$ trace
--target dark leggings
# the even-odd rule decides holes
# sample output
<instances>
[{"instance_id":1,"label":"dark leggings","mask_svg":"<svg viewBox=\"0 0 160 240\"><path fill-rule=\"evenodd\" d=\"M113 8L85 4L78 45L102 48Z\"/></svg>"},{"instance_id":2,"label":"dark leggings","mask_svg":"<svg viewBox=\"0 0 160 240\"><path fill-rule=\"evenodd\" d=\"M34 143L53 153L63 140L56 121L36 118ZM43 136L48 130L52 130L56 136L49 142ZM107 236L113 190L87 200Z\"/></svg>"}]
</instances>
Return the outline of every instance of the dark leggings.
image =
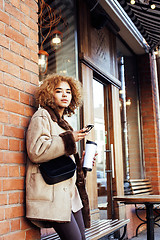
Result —
<instances>
[{"instance_id":1,"label":"dark leggings","mask_svg":"<svg viewBox=\"0 0 160 240\"><path fill-rule=\"evenodd\" d=\"M55 222L53 223L53 227L58 234L60 236L61 240L85 240L85 228L83 220L83 218L81 210L79 211L71 214L71 221L66 223L61 223Z\"/></svg>"}]
</instances>

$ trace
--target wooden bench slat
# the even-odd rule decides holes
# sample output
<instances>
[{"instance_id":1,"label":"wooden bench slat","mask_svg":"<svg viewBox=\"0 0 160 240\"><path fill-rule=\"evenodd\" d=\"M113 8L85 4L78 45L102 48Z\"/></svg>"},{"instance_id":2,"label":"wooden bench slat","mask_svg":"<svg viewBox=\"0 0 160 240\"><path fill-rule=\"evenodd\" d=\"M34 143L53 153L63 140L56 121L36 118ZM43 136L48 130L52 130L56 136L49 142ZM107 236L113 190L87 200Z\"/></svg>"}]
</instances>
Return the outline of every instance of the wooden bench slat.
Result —
<instances>
[{"instance_id":1,"label":"wooden bench slat","mask_svg":"<svg viewBox=\"0 0 160 240\"><path fill-rule=\"evenodd\" d=\"M133 182L149 182L149 179L131 179L128 181L132 183Z\"/></svg>"},{"instance_id":2,"label":"wooden bench slat","mask_svg":"<svg viewBox=\"0 0 160 240\"><path fill-rule=\"evenodd\" d=\"M86 229L85 233L86 231L86 236L89 237L91 235L95 234L99 232L104 228L106 228L106 230L110 227L112 222L116 222L118 220L105 220L107 221L100 220L102 221L98 221L96 225L95 227L95 225L93 226L90 227L92 228Z\"/></svg>"},{"instance_id":3,"label":"wooden bench slat","mask_svg":"<svg viewBox=\"0 0 160 240\"><path fill-rule=\"evenodd\" d=\"M91 236L86 238L88 240L96 240L106 235L109 235L123 227L130 221L128 220L120 220L116 222L115 221L115 225L110 225L110 227L106 229L104 229Z\"/></svg>"},{"instance_id":4,"label":"wooden bench slat","mask_svg":"<svg viewBox=\"0 0 160 240\"><path fill-rule=\"evenodd\" d=\"M125 220L118 220L105 219L101 220L97 220L93 221L92 222L91 228L85 230L86 240L96 240L104 236L110 235L111 234L123 227L127 225L128 224L130 220L129 219ZM55 233L48 236L42 237L41 240L60 240L60 239L57 233Z\"/></svg>"},{"instance_id":5,"label":"wooden bench slat","mask_svg":"<svg viewBox=\"0 0 160 240\"><path fill-rule=\"evenodd\" d=\"M144 195L144 194L148 195L152 195L153 193L152 186L149 180L150 179L130 179L128 182L130 186L130 190L131 194L135 195ZM145 205L141 204L137 204L139 205L136 205L136 209L143 210L145 210ZM160 204L155 204L153 205L154 209L160 209ZM128 196L129 195L131 195L127 193L129 192L128 191L126 191Z\"/></svg>"}]
</instances>

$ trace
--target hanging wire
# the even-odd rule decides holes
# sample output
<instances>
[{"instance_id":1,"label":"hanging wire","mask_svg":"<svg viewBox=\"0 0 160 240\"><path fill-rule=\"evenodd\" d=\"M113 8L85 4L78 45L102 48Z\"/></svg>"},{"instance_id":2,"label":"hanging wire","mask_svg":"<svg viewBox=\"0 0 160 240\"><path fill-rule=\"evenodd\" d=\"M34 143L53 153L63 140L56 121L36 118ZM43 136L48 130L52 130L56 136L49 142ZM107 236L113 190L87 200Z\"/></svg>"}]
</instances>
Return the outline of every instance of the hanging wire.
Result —
<instances>
[{"instance_id":1,"label":"hanging wire","mask_svg":"<svg viewBox=\"0 0 160 240\"><path fill-rule=\"evenodd\" d=\"M57 11L57 10L51 8L44 0L40 0L39 3L39 16L38 14L39 19L38 26L39 24L40 32L41 36L43 40L42 40L41 44L40 49L43 49L43 44L49 35L53 26L55 26L59 23L62 18L61 14L61 10ZM41 29L48 29L48 32L45 37Z\"/></svg>"}]
</instances>

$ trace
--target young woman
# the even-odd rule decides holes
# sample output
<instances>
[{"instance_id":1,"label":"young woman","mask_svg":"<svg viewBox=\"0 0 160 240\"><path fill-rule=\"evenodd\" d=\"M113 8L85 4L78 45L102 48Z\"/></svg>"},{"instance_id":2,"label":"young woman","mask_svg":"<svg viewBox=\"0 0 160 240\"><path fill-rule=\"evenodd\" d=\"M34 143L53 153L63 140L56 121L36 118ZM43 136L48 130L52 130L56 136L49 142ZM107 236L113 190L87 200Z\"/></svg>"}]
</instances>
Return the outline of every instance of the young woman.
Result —
<instances>
[{"instance_id":1,"label":"young woman","mask_svg":"<svg viewBox=\"0 0 160 240\"><path fill-rule=\"evenodd\" d=\"M41 86L37 89L36 98L39 108L32 117L28 128L26 140L27 150L28 156L26 180L26 217L30 219L36 226L47 228L53 227L62 240L84 240L85 236L84 232L85 226L89 228L90 222L88 199L84 184L84 173L82 170L82 163L83 159L80 159L77 153L76 146L76 142L84 139L87 134L84 129L75 132L63 117L66 114L70 116L74 113L74 110L82 103L81 87L79 82L70 77L55 75L51 75L45 79ZM53 185L46 184L39 170L39 164L64 155L64 154L71 157L77 163L77 171L72 178Z\"/></svg>"}]
</instances>

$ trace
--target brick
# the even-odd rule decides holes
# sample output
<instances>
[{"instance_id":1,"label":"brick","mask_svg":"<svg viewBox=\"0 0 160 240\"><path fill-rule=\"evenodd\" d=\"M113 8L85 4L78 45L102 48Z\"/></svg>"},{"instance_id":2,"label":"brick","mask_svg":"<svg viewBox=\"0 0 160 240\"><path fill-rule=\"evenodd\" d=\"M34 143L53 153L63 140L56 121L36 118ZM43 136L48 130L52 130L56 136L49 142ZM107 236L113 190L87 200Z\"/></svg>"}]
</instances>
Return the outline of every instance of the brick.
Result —
<instances>
[{"instance_id":1,"label":"brick","mask_svg":"<svg viewBox=\"0 0 160 240\"><path fill-rule=\"evenodd\" d=\"M21 24L21 33L26 36L29 37L30 35L30 27L26 26L23 24Z\"/></svg>"},{"instance_id":2,"label":"brick","mask_svg":"<svg viewBox=\"0 0 160 240\"><path fill-rule=\"evenodd\" d=\"M20 44L13 41L10 41L10 50L14 52L19 55L20 54L20 50L22 45L20 45Z\"/></svg>"},{"instance_id":3,"label":"brick","mask_svg":"<svg viewBox=\"0 0 160 240\"><path fill-rule=\"evenodd\" d=\"M10 3L15 7L19 9L20 7L20 0L10 0Z\"/></svg>"},{"instance_id":4,"label":"brick","mask_svg":"<svg viewBox=\"0 0 160 240\"><path fill-rule=\"evenodd\" d=\"M25 69L21 69L20 72L20 78L25 81L30 82L31 78L31 74L30 71L29 71Z\"/></svg>"},{"instance_id":5,"label":"brick","mask_svg":"<svg viewBox=\"0 0 160 240\"><path fill-rule=\"evenodd\" d=\"M20 204L23 204L25 201L25 195L24 191L20 191L22 192L19 192L20 198Z\"/></svg>"},{"instance_id":6,"label":"brick","mask_svg":"<svg viewBox=\"0 0 160 240\"><path fill-rule=\"evenodd\" d=\"M8 139L4 138L0 138L0 149L3 150L8 150Z\"/></svg>"},{"instance_id":7,"label":"brick","mask_svg":"<svg viewBox=\"0 0 160 240\"><path fill-rule=\"evenodd\" d=\"M2 99L0 99L0 108L3 109L4 109L4 100Z\"/></svg>"},{"instance_id":8,"label":"brick","mask_svg":"<svg viewBox=\"0 0 160 240\"><path fill-rule=\"evenodd\" d=\"M9 177L19 177L20 175L20 173L19 166L17 165L13 166L9 166Z\"/></svg>"},{"instance_id":9,"label":"brick","mask_svg":"<svg viewBox=\"0 0 160 240\"><path fill-rule=\"evenodd\" d=\"M24 46L25 44L25 38L22 34L15 30L10 27L7 26L5 30L5 32L6 36L7 36L18 43L19 43Z\"/></svg>"},{"instance_id":10,"label":"brick","mask_svg":"<svg viewBox=\"0 0 160 240\"><path fill-rule=\"evenodd\" d=\"M10 63L8 67L8 71L10 74L19 78L20 76L20 67Z\"/></svg>"},{"instance_id":11,"label":"brick","mask_svg":"<svg viewBox=\"0 0 160 240\"><path fill-rule=\"evenodd\" d=\"M4 126L4 136L13 137L23 139L24 137L24 129L18 127L12 126Z\"/></svg>"},{"instance_id":12,"label":"brick","mask_svg":"<svg viewBox=\"0 0 160 240\"><path fill-rule=\"evenodd\" d=\"M5 234L7 234L10 230L10 225L8 221L0 221L0 235Z\"/></svg>"},{"instance_id":13,"label":"brick","mask_svg":"<svg viewBox=\"0 0 160 240\"><path fill-rule=\"evenodd\" d=\"M30 71L37 74L39 73L38 63L35 63L31 61L26 59L25 62L25 68Z\"/></svg>"},{"instance_id":14,"label":"brick","mask_svg":"<svg viewBox=\"0 0 160 240\"><path fill-rule=\"evenodd\" d=\"M4 123L8 123L9 121L9 117L8 112L7 112L0 110L0 122Z\"/></svg>"},{"instance_id":15,"label":"brick","mask_svg":"<svg viewBox=\"0 0 160 240\"><path fill-rule=\"evenodd\" d=\"M13 204L17 204L20 203L19 200L19 192L15 192L7 194L9 195L9 205Z\"/></svg>"},{"instance_id":16,"label":"brick","mask_svg":"<svg viewBox=\"0 0 160 240\"><path fill-rule=\"evenodd\" d=\"M29 121L28 117L22 117L21 120L21 126L24 127L28 127Z\"/></svg>"},{"instance_id":17,"label":"brick","mask_svg":"<svg viewBox=\"0 0 160 240\"><path fill-rule=\"evenodd\" d=\"M21 47L21 51L20 52L21 56L26 58L29 59L30 59L30 49L29 49L25 47Z\"/></svg>"},{"instance_id":18,"label":"brick","mask_svg":"<svg viewBox=\"0 0 160 240\"><path fill-rule=\"evenodd\" d=\"M4 180L3 181L3 191L17 190L21 190L24 189L24 179L6 179Z\"/></svg>"},{"instance_id":19,"label":"brick","mask_svg":"<svg viewBox=\"0 0 160 240\"><path fill-rule=\"evenodd\" d=\"M20 151L22 152L26 151L25 141L23 140L21 141L20 142Z\"/></svg>"},{"instance_id":20,"label":"brick","mask_svg":"<svg viewBox=\"0 0 160 240\"><path fill-rule=\"evenodd\" d=\"M4 4L3 6L3 0L0 0L0 9L4 10L3 9Z\"/></svg>"},{"instance_id":21,"label":"brick","mask_svg":"<svg viewBox=\"0 0 160 240\"><path fill-rule=\"evenodd\" d=\"M9 74L4 74L4 83L7 85L18 89L24 91L25 86L24 81L21 80L17 78L16 77Z\"/></svg>"},{"instance_id":22,"label":"brick","mask_svg":"<svg viewBox=\"0 0 160 240\"><path fill-rule=\"evenodd\" d=\"M30 59L37 64L38 62L38 54L32 51L30 53Z\"/></svg>"},{"instance_id":23,"label":"brick","mask_svg":"<svg viewBox=\"0 0 160 240\"><path fill-rule=\"evenodd\" d=\"M9 139L9 150L14 151L20 151L20 141L15 139Z\"/></svg>"},{"instance_id":24,"label":"brick","mask_svg":"<svg viewBox=\"0 0 160 240\"><path fill-rule=\"evenodd\" d=\"M30 18L26 16L25 17L25 24L33 30L37 32L38 32L38 24Z\"/></svg>"},{"instance_id":25,"label":"brick","mask_svg":"<svg viewBox=\"0 0 160 240\"><path fill-rule=\"evenodd\" d=\"M25 176L26 168L25 166L20 166L20 176L23 177Z\"/></svg>"},{"instance_id":26,"label":"brick","mask_svg":"<svg viewBox=\"0 0 160 240\"><path fill-rule=\"evenodd\" d=\"M0 70L6 72L8 72L8 63L6 61L2 60L0 60ZM1 40L0 39L0 41L1 41Z\"/></svg>"},{"instance_id":27,"label":"brick","mask_svg":"<svg viewBox=\"0 0 160 240\"><path fill-rule=\"evenodd\" d=\"M25 104L29 105L30 101L29 103L29 99L30 99L28 94L24 93L21 92L20 95L20 102Z\"/></svg>"},{"instance_id":28,"label":"brick","mask_svg":"<svg viewBox=\"0 0 160 240\"><path fill-rule=\"evenodd\" d=\"M7 97L8 97L8 87L7 87L4 85L0 84L0 96Z\"/></svg>"},{"instance_id":29,"label":"brick","mask_svg":"<svg viewBox=\"0 0 160 240\"><path fill-rule=\"evenodd\" d=\"M21 224L21 230L23 230L30 229L32 225L30 221L25 218L21 217L23 218L20 218Z\"/></svg>"},{"instance_id":30,"label":"brick","mask_svg":"<svg viewBox=\"0 0 160 240\"><path fill-rule=\"evenodd\" d=\"M12 232L15 231L20 230L20 219L15 219L10 221L11 226L11 230Z\"/></svg>"},{"instance_id":31,"label":"brick","mask_svg":"<svg viewBox=\"0 0 160 240\"><path fill-rule=\"evenodd\" d=\"M35 51L38 55L38 46L37 42L34 41L30 39L26 39L26 47L33 51Z\"/></svg>"},{"instance_id":32,"label":"brick","mask_svg":"<svg viewBox=\"0 0 160 240\"><path fill-rule=\"evenodd\" d=\"M3 83L3 72L0 71L0 83Z\"/></svg>"},{"instance_id":33,"label":"brick","mask_svg":"<svg viewBox=\"0 0 160 240\"><path fill-rule=\"evenodd\" d=\"M0 163L3 163L4 162L3 158L4 160L3 155L4 155L2 151L0 151ZM1 190L0 189L0 191L1 191Z\"/></svg>"},{"instance_id":34,"label":"brick","mask_svg":"<svg viewBox=\"0 0 160 240\"><path fill-rule=\"evenodd\" d=\"M16 30L20 32L20 22L16 19L14 18L16 17L11 17L10 26Z\"/></svg>"},{"instance_id":35,"label":"brick","mask_svg":"<svg viewBox=\"0 0 160 240\"><path fill-rule=\"evenodd\" d=\"M36 42L40 41L39 40L39 39L38 35L36 31L30 30L30 39Z\"/></svg>"},{"instance_id":36,"label":"brick","mask_svg":"<svg viewBox=\"0 0 160 240\"><path fill-rule=\"evenodd\" d=\"M4 207L0 207L0 219L1 221L5 219L5 212ZM0 197L2 195L1 193Z\"/></svg>"},{"instance_id":37,"label":"brick","mask_svg":"<svg viewBox=\"0 0 160 240\"><path fill-rule=\"evenodd\" d=\"M32 94L34 94L36 89L37 89L37 86L29 84L26 84L25 87L25 92Z\"/></svg>"},{"instance_id":38,"label":"brick","mask_svg":"<svg viewBox=\"0 0 160 240\"><path fill-rule=\"evenodd\" d=\"M9 25L9 15L0 10L0 21L1 21Z\"/></svg>"},{"instance_id":39,"label":"brick","mask_svg":"<svg viewBox=\"0 0 160 240\"><path fill-rule=\"evenodd\" d=\"M0 193L0 197L1 201L0 199L0 205L7 205L8 201L8 198L6 193ZM0 220L2 220L1 215L1 207L0 210ZM3 219L4 219L4 218L3 217Z\"/></svg>"},{"instance_id":40,"label":"brick","mask_svg":"<svg viewBox=\"0 0 160 240\"><path fill-rule=\"evenodd\" d=\"M20 217L24 216L24 207L22 206L13 206L15 207L11 207L5 208L5 218L7 219Z\"/></svg>"},{"instance_id":41,"label":"brick","mask_svg":"<svg viewBox=\"0 0 160 240\"><path fill-rule=\"evenodd\" d=\"M16 113L24 115L24 111L27 111L25 110L23 105L11 100L5 100L4 107L4 109L10 112Z\"/></svg>"},{"instance_id":42,"label":"brick","mask_svg":"<svg viewBox=\"0 0 160 240\"><path fill-rule=\"evenodd\" d=\"M30 116L31 117L33 115L34 111L32 107L28 106L29 107L25 106L25 116Z\"/></svg>"},{"instance_id":43,"label":"brick","mask_svg":"<svg viewBox=\"0 0 160 240\"><path fill-rule=\"evenodd\" d=\"M24 19L24 14L21 12L16 8L12 5L7 3L6 1L5 6L5 11L10 14L10 15L15 17L16 19L20 20L21 23Z\"/></svg>"},{"instance_id":44,"label":"brick","mask_svg":"<svg viewBox=\"0 0 160 240\"><path fill-rule=\"evenodd\" d=\"M34 10L36 12L38 12L38 3L37 5L36 1L30 0L25 0L25 4L30 8Z\"/></svg>"},{"instance_id":45,"label":"brick","mask_svg":"<svg viewBox=\"0 0 160 240\"><path fill-rule=\"evenodd\" d=\"M8 177L8 167L5 163L4 165L0 165L0 177Z\"/></svg>"},{"instance_id":46,"label":"brick","mask_svg":"<svg viewBox=\"0 0 160 240\"><path fill-rule=\"evenodd\" d=\"M0 22L0 33L3 34L4 34L5 30L5 24L2 22Z\"/></svg>"},{"instance_id":47,"label":"brick","mask_svg":"<svg viewBox=\"0 0 160 240\"><path fill-rule=\"evenodd\" d=\"M37 74L31 73L31 83L37 86L39 85L39 76Z\"/></svg>"},{"instance_id":48,"label":"brick","mask_svg":"<svg viewBox=\"0 0 160 240\"><path fill-rule=\"evenodd\" d=\"M9 118L9 123L13 125L19 126L20 124L20 119L19 115L14 114L10 113Z\"/></svg>"},{"instance_id":49,"label":"brick","mask_svg":"<svg viewBox=\"0 0 160 240\"><path fill-rule=\"evenodd\" d=\"M19 97L20 99L19 94L20 94L18 90L13 88L10 88L9 91L9 98L14 100L19 101Z\"/></svg>"},{"instance_id":50,"label":"brick","mask_svg":"<svg viewBox=\"0 0 160 240\"><path fill-rule=\"evenodd\" d=\"M33 107L35 107L36 104L35 99L33 96L30 96L30 105Z\"/></svg>"},{"instance_id":51,"label":"brick","mask_svg":"<svg viewBox=\"0 0 160 240\"><path fill-rule=\"evenodd\" d=\"M17 54L6 49L4 49L4 60L8 60L7 61L12 63L18 66L23 68L24 66L24 61L23 57L22 57Z\"/></svg>"},{"instance_id":52,"label":"brick","mask_svg":"<svg viewBox=\"0 0 160 240\"><path fill-rule=\"evenodd\" d=\"M36 12L31 9L30 10L30 17L36 22L38 22L38 17L37 12Z\"/></svg>"},{"instance_id":53,"label":"brick","mask_svg":"<svg viewBox=\"0 0 160 240\"><path fill-rule=\"evenodd\" d=\"M31 230L27 230L26 233L26 239L29 240L39 240L40 238L40 233L39 229L33 229Z\"/></svg>"},{"instance_id":54,"label":"brick","mask_svg":"<svg viewBox=\"0 0 160 240\"><path fill-rule=\"evenodd\" d=\"M21 1L20 4L20 9L25 15L30 16L30 9L25 3ZM36 13L36 15L37 15L37 14Z\"/></svg>"},{"instance_id":55,"label":"brick","mask_svg":"<svg viewBox=\"0 0 160 240\"><path fill-rule=\"evenodd\" d=\"M9 151L11 152L4 152L3 155L4 153L3 158L3 162L6 163L15 163L19 164L23 163L23 165L26 161L26 157L24 153L19 152L15 152Z\"/></svg>"},{"instance_id":56,"label":"brick","mask_svg":"<svg viewBox=\"0 0 160 240\"><path fill-rule=\"evenodd\" d=\"M0 124L0 136L4 135L3 134L3 126L4 125Z\"/></svg>"},{"instance_id":57,"label":"brick","mask_svg":"<svg viewBox=\"0 0 160 240\"><path fill-rule=\"evenodd\" d=\"M17 231L12 233L11 233L8 235L4 236L4 239L2 240L25 240L26 239L25 236L25 232L23 231Z\"/></svg>"}]
</instances>

